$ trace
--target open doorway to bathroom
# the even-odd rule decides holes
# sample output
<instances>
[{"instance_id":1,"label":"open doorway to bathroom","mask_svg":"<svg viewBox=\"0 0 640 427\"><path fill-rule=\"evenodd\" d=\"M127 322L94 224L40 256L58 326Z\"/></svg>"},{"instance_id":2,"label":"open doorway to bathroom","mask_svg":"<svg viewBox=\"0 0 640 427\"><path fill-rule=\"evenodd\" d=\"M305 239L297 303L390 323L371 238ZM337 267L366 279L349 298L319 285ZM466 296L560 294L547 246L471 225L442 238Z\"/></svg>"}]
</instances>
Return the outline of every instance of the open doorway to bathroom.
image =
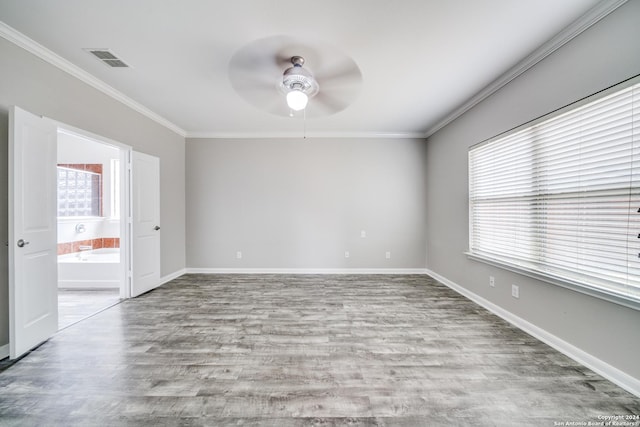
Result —
<instances>
[{"instance_id":1,"label":"open doorway to bathroom","mask_svg":"<svg viewBox=\"0 0 640 427\"><path fill-rule=\"evenodd\" d=\"M121 240L121 197L123 186L120 164L122 155L119 147L101 142L60 128L58 132L57 173L58 271L58 329L63 329L120 302L124 293L123 260L120 254Z\"/></svg>"}]
</instances>

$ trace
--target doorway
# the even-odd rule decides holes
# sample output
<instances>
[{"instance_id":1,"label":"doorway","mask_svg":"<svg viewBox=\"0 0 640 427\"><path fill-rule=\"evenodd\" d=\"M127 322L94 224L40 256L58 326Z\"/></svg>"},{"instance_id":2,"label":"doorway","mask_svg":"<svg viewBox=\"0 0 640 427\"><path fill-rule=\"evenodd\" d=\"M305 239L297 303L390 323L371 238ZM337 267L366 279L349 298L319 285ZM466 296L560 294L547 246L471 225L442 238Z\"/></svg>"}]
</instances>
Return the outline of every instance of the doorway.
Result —
<instances>
[{"instance_id":1,"label":"doorway","mask_svg":"<svg viewBox=\"0 0 640 427\"><path fill-rule=\"evenodd\" d=\"M121 195L125 193L120 165L124 150L117 146L59 127L57 135L57 246L58 280L58 329L63 329L120 302L124 295L124 275L125 263L120 248L125 246L121 227L122 210Z\"/></svg>"},{"instance_id":2,"label":"doorway","mask_svg":"<svg viewBox=\"0 0 640 427\"><path fill-rule=\"evenodd\" d=\"M84 265L91 260L89 251L103 248L103 256L116 258L117 278L107 278L105 271L92 281L104 281L93 287L116 288L120 300L137 296L160 285L160 189L159 158L132 151L131 147L29 112L12 105L9 111L8 177L9 201L8 221L9 333L9 356L13 361L58 332L59 256L72 255ZM108 169L114 182L108 190L99 186L94 190L97 181L107 182L105 177L96 178L95 161L86 158L74 159L58 159L57 152L58 139L62 133L81 142L87 147L90 142L101 144L117 150L117 158L110 158ZM103 228L119 230L119 234L89 236L89 220L106 223ZM82 176L83 190L82 206L77 191L67 191L64 200L58 200L58 182L59 174L66 190L78 189L78 181ZM58 238L58 216L65 217L58 209L66 209L66 229L74 238ZM83 288L76 276L69 279L65 286ZM102 201L96 201L94 194L102 195ZM111 202L107 205L104 198L110 198ZM134 168L133 159L138 159Z\"/></svg>"}]
</instances>

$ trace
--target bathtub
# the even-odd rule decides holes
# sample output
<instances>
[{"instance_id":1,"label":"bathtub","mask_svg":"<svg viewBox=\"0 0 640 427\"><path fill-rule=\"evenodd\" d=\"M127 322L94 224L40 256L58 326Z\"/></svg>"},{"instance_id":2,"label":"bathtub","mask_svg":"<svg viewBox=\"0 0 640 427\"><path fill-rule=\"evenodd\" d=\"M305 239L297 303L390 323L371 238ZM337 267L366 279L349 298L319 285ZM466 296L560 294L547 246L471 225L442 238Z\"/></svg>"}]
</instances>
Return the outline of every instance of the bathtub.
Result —
<instances>
[{"instance_id":1,"label":"bathtub","mask_svg":"<svg viewBox=\"0 0 640 427\"><path fill-rule=\"evenodd\" d=\"M58 288L81 288L85 289L96 288L120 288L120 276L121 272L120 261L120 252L119 248L104 248L78 253L73 253L58 256Z\"/></svg>"}]
</instances>

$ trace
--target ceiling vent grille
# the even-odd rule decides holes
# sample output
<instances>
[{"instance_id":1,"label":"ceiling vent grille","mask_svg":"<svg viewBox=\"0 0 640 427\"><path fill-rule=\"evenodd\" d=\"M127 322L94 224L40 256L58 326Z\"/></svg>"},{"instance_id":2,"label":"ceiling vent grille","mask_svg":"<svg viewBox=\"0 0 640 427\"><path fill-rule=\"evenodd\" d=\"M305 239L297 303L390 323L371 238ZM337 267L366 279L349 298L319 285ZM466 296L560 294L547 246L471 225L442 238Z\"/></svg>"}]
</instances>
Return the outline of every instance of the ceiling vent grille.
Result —
<instances>
[{"instance_id":1,"label":"ceiling vent grille","mask_svg":"<svg viewBox=\"0 0 640 427\"><path fill-rule=\"evenodd\" d=\"M124 62L108 49L103 49L87 48L83 50L85 50L96 57L102 62L110 67L119 68L125 68L130 66Z\"/></svg>"}]
</instances>

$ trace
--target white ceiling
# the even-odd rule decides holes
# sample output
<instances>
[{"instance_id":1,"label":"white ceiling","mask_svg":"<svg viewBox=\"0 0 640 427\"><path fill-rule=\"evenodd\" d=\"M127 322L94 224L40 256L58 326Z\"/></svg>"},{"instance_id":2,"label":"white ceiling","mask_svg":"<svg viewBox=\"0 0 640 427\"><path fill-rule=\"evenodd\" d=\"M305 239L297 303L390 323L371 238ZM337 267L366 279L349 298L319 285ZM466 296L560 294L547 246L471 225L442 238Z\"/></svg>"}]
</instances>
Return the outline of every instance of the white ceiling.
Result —
<instances>
[{"instance_id":1,"label":"white ceiling","mask_svg":"<svg viewBox=\"0 0 640 427\"><path fill-rule=\"evenodd\" d=\"M125 96L125 101L155 113L157 120L187 136L214 136L227 137L299 135L304 125L308 134L335 136L393 135L404 136L427 135L451 118L477 94L518 65L536 50L595 7L602 7L602 1L594 0L271 0L172 0L0 0L0 21L105 83ZM356 62L362 74L362 86L355 101L338 113L324 117L302 119L277 116L260 110L243 99L232 87L229 75L229 64L234 54L256 40L275 36L293 36L305 42L331 46ZM132 68L108 68L82 48L109 48ZM310 70L321 65L306 63Z\"/></svg>"}]
</instances>

